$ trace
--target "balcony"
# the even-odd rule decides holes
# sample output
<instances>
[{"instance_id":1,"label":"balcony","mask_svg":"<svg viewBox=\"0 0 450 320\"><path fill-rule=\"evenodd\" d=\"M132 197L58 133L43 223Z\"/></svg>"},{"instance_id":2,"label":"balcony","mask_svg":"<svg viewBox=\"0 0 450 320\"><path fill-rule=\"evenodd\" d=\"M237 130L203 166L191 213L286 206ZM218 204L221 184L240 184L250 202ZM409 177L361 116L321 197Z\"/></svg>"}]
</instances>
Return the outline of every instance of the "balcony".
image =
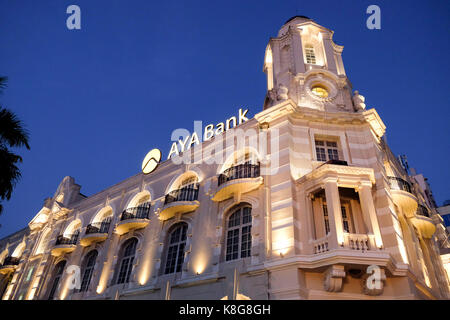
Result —
<instances>
[{"instance_id":1,"label":"balcony","mask_svg":"<svg viewBox=\"0 0 450 320\"><path fill-rule=\"evenodd\" d=\"M3 263L0 267L0 274L7 274L14 271L19 263L20 261L20 259L15 257L7 256L9 257L6 257Z\"/></svg>"},{"instance_id":2,"label":"balcony","mask_svg":"<svg viewBox=\"0 0 450 320\"><path fill-rule=\"evenodd\" d=\"M375 236L370 234L364 234L344 233L344 242L342 246L345 249L359 252L363 253L369 251L377 251L375 240ZM327 236L313 241L313 254L319 254L324 253L334 249L339 249L330 247L328 235Z\"/></svg>"},{"instance_id":3,"label":"balcony","mask_svg":"<svg viewBox=\"0 0 450 320\"><path fill-rule=\"evenodd\" d=\"M263 179L260 175L260 165L259 163L255 165L246 163L247 164L242 164L226 169L218 178L218 188L212 200L215 201L222 201L234 196L234 195L246 193L256 189L263 183Z\"/></svg>"},{"instance_id":4,"label":"balcony","mask_svg":"<svg viewBox=\"0 0 450 320\"><path fill-rule=\"evenodd\" d=\"M164 221L171 218L177 214L182 214L186 213L191 212L197 209L199 205L198 196L199 189L199 185L200 184L196 183L170 192L165 196L164 206L159 214L159 219Z\"/></svg>"},{"instance_id":5,"label":"balcony","mask_svg":"<svg viewBox=\"0 0 450 320\"><path fill-rule=\"evenodd\" d=\"M115 229L116 234L122 235L134 229L139 229L143 228L147 226L149 222L150 210L150 202L141 205L137 207L129 208L123 211L120 220Z\"/></svg>"},{"instance_id":6,"label":"balcony","mask_svg":"<svg viewBox=\"0 0 450 320\"><path fill-rule=\"evenodd\" d=\"M358 251L363 252L374 250L378 250L377 249L375 242L375 236L373 235L364 234L344 233L344 248L345 248Z\"/></svg>"},{"instance_id":7,"label":"balcony","mask_svg":"<svg viewBox=\"0 0 450 320\"><path fill-rule=\"evenodd\" d=\"M80 239L80 244L85 247L89 246L93 243L104 241L108 237L108 233L110 226L110 221L104 221L102 222L92 223L87 226L86 229L84 236Z\"/></svg>"},{"instance_id":8,"label":"balcony","mask_svg":"<svg viewBox=\"0 0 450 320\"><path fill-rule=\"evenodd\" d=\"M412 218L417 211L418 203L417 199L412 193L411 185L406 181L400 178L396 177L388 177L389 182L391 190L391 194L395 203L401 207L407 218Z\"/></svg>"},{"instance_id":9,"label":"balcony","mask_svg":"<svg viewBox=\"0 0 450 320\"><path fill-rule=\"evenodd\" d=\"M425 206L421 205L419 205L415 216L410 219L410 220L415 227L421 232L422 236L428 239L430 239L435 232L436 231L436 227L432 219L428 210Z\"/></svg>"},{"instance_id":10,"label":"balcony","mask_svg":"<svg viewBox=\"0 0 450 320\"><path fill-rule=\"evenodd\" d=\"M75 250L78 239L79 234L77 232L76 234L70 235L69 236L59 235L52 250L51 249L51 254L54 256L59 256L63 254L72 252Z\"/></svg>"}]
</instances>

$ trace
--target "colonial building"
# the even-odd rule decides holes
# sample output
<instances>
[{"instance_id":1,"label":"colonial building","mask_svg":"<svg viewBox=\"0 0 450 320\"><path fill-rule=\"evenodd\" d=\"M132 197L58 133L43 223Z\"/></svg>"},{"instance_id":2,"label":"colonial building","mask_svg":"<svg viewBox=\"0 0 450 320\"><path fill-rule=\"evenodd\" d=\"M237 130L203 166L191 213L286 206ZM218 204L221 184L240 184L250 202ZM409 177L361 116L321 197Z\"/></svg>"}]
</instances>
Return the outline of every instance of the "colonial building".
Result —
<instances>
[{"instance_id":1,"label":"colonial building","mask_svg":"<svg viewBox=\"0 0 450 320\"><path fill-rule=\"evenodd\" d=\"M183 146L175 153L201 161L176 162L171 158L162 162L153 172L140 173L89 197L83 196L73 178L66 177L30 223L28 230L1 241L0 253L3 299L375 299L449 299L449 284L439 253L435 229L442 223L419 183L408 174L383 140L386 128L375 109L366 108L364 97L354 90L346 74L342 57L343 47L334 43L332 31L303 16L295 16L287 21L267 45L263 67L267 77L267 93L261 110L250 119L241 123L234 117L226 121L226 131L218 125L214 137L206 136L192 148ZM250 147L251 136L232 135L238 130L257 133L259 148ZM211 150L216 150L215 156L223 154L223 162L211 161ZM231 136L231 147L220 137Z\"/></svg>"}]
</instances>

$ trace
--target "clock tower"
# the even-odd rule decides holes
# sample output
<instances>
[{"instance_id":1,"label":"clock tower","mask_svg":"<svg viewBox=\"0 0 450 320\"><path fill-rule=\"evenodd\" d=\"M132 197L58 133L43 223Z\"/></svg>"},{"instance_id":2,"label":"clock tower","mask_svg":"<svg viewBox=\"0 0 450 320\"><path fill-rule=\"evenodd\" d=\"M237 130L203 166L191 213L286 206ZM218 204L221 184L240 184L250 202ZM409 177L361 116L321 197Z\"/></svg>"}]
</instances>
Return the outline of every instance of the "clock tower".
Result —
<instances>
[{"instance_id":1,"label":"clock tower","mask_svg":"<svg viewBox=\"0 0 450 320\"><path fill-rule=\"evenodd\" d=\"M356 93L356 107L352 100L352 86L346 75L342 59L343 46L335 44L332 39L333 31L318 24L308 17L302 16L294 16L283 25L276 38L271 38L266 48L264 64L264 71L267 76L267 83L268 91L264 103L264 110L284 100L291 99L297 106L332 112L353 112L364 109L360 105L365 99Z\"/></svg>"}]
</instances>

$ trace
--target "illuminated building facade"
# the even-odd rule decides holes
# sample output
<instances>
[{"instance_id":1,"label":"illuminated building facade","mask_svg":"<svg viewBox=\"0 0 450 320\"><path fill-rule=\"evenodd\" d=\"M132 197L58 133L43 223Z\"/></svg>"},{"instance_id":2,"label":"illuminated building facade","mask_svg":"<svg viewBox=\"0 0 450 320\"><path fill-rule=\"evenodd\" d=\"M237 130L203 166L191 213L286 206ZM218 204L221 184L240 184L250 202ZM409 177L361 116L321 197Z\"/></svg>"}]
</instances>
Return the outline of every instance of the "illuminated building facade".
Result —
<instances>
[{"instance_id":1,"label":"illuminated building facade","mask_svg":"<svg viewBox=\"0 0 450 320\"><path fill-rule=\"evenodd\" d=\"M208 163L207 152L223 142L220 134L201 143L204 161L187 164L166 160L148 174L140 173L89 197L83 196L73 178L66 177L19 237L3 239L0 255L3 299L417 299L449 299L449 284L437 247L436 231L441 223L418 182L408 174L383 140L386 128L375 109L366 109L363 96L353 89L346 75L342 58L343 48L332 41L333 32L306 17L296 16L287 21L267 46L263 69L267 76L267 93L262 110L252 118L238 125L237 117L226 133L231 134L238 129L254 131L268 135L265 156L245 145L226 155L223 163ZM185 150L194 157L197 149ZM368 279L376 274L375 283Z\"/></svg>"}]
</instances>

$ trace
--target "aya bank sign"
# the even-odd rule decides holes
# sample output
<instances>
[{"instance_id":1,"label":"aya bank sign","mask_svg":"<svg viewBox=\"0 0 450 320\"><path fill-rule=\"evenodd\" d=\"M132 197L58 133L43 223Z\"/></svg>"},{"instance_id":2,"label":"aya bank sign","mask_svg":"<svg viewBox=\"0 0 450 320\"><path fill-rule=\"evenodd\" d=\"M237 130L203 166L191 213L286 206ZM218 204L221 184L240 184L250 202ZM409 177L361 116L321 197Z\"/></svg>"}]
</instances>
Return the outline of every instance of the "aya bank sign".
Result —
<instances>
[{"instance_id":1,"label":"aya bank sign","mask_svg":"<svg viewBox=\"0 0 450 320\"><path fill-rule=\"evenodd\" d=\"M199 145L203 141L207 141L229 129L241 124L249 120L246 116L248 109L243 110L241 107L238 112L238 117L234 116L226 120L225 122L221 122L215 125L210 124L201 129L200 133L202 140L198 137L198 130L194 130L193 134L182 134L184 133L183 129L179 131L175 130L172 136L172 141L174 141L174 137L178 135L175 139L178 139L178 141L173 142L167 159L169 159L174 155L179 155L179 153L189 149L194 145ZM179 135L184 137L181 139L179 139ZM195 122L194 127L196 126L195 123L202 123L200 122Z\"/></svg>"},{"instance_id":2,"label":"aya bank sign","mask_svg":"<svg viewBox=\"0 0 450 320\"><path fill-rule=\"evenodd\" d=\"M198 145L203 141L207 141L220 134L249 120L246 116L248 111L248 109L243 110L241 107L238 111L238 116L233 116L224 122L219 122L217 125L209 124L203 128L201 126L199 131L196 125L202 122L200 121L194 121L194 131L191 135L186 129L176 129L172 134L172 140L173 142L167 159L170 159L173 155L177 155L189 149L193 146ZM158 149L152 149L145 157L142 163L142 171L144 174L148 174L154 171L157 167L161 159L161 151ZM200 138L198 132L200 132ZM179 137L183 137L180 140Z\"/></svg>"}]
</instances>

